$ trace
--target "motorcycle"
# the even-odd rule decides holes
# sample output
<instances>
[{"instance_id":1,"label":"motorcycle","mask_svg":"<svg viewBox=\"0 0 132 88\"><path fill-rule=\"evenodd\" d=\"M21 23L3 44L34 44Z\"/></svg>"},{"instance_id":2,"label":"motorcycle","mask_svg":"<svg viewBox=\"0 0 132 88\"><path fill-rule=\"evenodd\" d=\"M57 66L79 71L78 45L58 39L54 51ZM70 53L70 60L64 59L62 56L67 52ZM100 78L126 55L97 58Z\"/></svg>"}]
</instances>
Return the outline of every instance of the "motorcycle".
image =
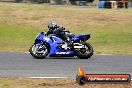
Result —
<instances>
[{"instance_id":1,"label":"motorcycle","mask_svg":"<svg viewBox=\"0 0 132 88\"><path fill-rule=\"evenodd\" d=\"M85 41L88 40L90 38L90 34L83 34L75 35L71 33L68 31L63 31L64 33L68 35L70 40L72 41L72 45L70 46L67 45L67 43L55 34L49 35L49 37L46 33L42 32L37 35L35 39L35 41L31 47L30 47L29 51L31 55L37 59L43 59L47 56L49 55L51 57L72 57L76 56L81 59L86 59L90 58L93 54L93 47L88 43Z\"/></svg>"}]
</instances>

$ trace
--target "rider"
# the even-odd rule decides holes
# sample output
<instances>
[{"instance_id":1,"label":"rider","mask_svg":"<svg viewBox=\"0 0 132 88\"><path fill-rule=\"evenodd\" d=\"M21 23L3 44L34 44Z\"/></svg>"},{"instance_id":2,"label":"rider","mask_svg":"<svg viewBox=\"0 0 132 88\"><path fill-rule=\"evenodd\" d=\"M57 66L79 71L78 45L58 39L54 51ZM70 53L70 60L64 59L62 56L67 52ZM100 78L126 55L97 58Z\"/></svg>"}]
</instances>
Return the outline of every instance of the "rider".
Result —
<instances>
[{"instance_id":1,"label":"rider","mask_svg":"<svg viewBox=\"0 0 132 88\"><path fill-rule=\"evenodd\" d=\"M62 39L65 40L68 46L72 45L72 42L69 37L65 32L62 32L66 29L64 28L65 27L59 26L54 22L49 22L48 25L49 32L48 30L47 35L51 34L55 34Z\"/></svg>"}]
</instances>

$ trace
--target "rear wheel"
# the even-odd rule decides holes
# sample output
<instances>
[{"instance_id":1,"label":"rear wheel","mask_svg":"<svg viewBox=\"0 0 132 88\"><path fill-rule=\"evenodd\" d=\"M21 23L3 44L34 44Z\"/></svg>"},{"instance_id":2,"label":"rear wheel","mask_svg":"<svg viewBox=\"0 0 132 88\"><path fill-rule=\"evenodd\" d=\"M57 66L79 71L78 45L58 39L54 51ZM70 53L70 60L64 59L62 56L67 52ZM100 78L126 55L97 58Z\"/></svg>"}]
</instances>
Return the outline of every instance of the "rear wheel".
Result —
<instances>
[{"instance_id":1,"label":"rear wheel","mask_svg":"<svg viewBox=\"0 0 132 88\"><path fill-rule=\"evenodd\" d=\"M88 43L82 43L83 46L84 47L76 50L75 49L75 53L78 58L82 59L86 59L90 58L93 54L93 47Z\"/></svg>"},{"instance_id":2,"label":"rear wheel","mask_svg":"<svg viewBox=\"0 0 132 88\"><path fill-rule=\"evenodd\" d=\"M45 45L34 44L30 47L29 51L31 55L37 59L43 59L48 55L48 51L49 51L47 46Z\"/></svg>"}]
</instances>

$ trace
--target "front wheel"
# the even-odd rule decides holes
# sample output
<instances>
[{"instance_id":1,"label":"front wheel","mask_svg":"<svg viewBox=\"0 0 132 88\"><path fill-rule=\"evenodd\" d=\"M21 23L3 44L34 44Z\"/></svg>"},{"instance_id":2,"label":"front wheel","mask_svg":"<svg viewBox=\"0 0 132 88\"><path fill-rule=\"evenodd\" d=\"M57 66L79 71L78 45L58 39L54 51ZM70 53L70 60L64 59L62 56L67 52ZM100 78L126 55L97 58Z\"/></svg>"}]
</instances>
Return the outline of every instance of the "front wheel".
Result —
<instances>
[{"instance_id":1,"label":"front wheel","mask_svg":"<svg viewBox=\"0 0 132 88\"><path fill-rule=\"evenodd\" d=\"M84 47L76 50L75 49L75 53L78 58L82 59L86 59L90 58L93 54L93 47L88 43L82 43L83 46Z\"/></svg>"},{"instance_id":2,"label":"front wheel","mask_svg":"<svg viewBox=\"0 0 132 88\"><path fill-rule=\"evenodd\" d=\"M45 45L34 44L30 47L29 51L31 55L37 59L44 59L48 54L48 47Z\"/></svg>"}]
</instances>

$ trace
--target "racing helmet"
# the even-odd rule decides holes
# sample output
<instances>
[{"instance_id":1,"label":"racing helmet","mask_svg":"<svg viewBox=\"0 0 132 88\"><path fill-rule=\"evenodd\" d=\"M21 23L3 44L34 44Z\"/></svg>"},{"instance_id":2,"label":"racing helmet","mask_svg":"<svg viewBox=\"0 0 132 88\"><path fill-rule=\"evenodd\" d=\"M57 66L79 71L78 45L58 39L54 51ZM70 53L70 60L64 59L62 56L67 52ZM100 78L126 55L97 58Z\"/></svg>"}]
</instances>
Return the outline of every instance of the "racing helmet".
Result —
<instances>
[{"instance_id":1,"label":"racing helmet","mask_svg":"<svg viewBox=\"0 0 132 88\"><path fill-rule=\"evenodd\" d=\"M51 29L55 28L56 26L57 28L57 24L54 22L49 22L48 24L48 28Z\"/></svg>"}]
</instances>

